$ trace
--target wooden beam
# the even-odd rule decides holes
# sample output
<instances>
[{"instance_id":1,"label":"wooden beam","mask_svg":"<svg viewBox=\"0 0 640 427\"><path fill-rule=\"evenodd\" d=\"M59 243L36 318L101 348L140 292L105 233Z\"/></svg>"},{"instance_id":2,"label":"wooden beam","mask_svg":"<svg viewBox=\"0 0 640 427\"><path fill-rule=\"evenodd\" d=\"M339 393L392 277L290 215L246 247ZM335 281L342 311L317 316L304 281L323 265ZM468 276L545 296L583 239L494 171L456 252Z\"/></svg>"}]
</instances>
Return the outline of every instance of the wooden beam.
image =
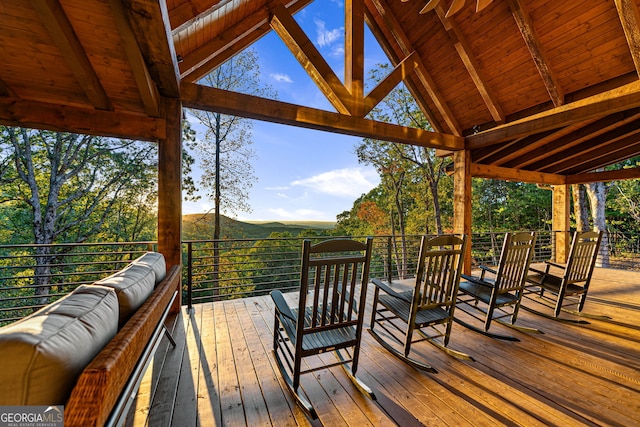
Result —
<instances>
[{"instance_id":1,"label":"wooden beam","mask_svg":"<svg viewBox=\"0 0 640 427\"><path fill-rule=\"evenodd\" d=\"M612 145L602 147L597 152L593 152L591 157L585 158L583 162L579 163L574 167L566 168L562 171L565 175L571 175L583 173L588 173L595 170L621 162L632 157L636 157L640 155L640 136L635 134L621 140Z\"/></svg>"},{"instance_id":2,"label":"wooden beam","mask_svg":"<svg viewBox=\"0 0 640 427\"><path fill-rule=\"evenodd\" d=\"M578 184L596 182L604 182L621 180L632 179L640 179L640 168L629 168L610 171L602 171L570 175L566 177L567 184Z\"/></svg>"},{"instance_id":3,"label":"wooden beam","mask_svg":"<svg viewBox=\"0 0 640 427\"><path fill-rule=\"evenodd\" d=\"M132 29L128 22L126 14L121 0L110 0L109 3L114 14L114 19L120 35L123 41L124 49L130 64L133 75L147 115L154 117L159 117L159 95L155 83L152 79L136 40Z\"/></svg>"},{"instance_id":4,"label":"wooden beam","mask_svg":"<svg viewBox=\"0 0 640 427\"><path fill-rule=\"evenodd\" d=\"M589 120L640 106L640 81L636 81L615 89L568 104L506 124L468 136L467 140L469 144L489 145L546 131L569 125L578 122Z\"/></svg>"},{"instance_id":5,"label":"wooden beam","mask_svg":"<svg viewBox=\"0 0 640 427\"><path fill-rule=\"evenodd\" d=\"M6 84L6 82L1 79L0 80L0 96L3 97L16 97L16 96L15 92L11 89L11 87Z\"/></svg>"},{"instance_id":6,"label":"wooden beam","mask_svg":"<svg viewBox=\"0 0 640 427\"><path fill-rule=\"evenodd\" d=\"M386 0L365 0L365 4L369 10L374 11L381 16L385 23L386 27L378 39L381 40L393 38L401 49L402 53L401 58L407 57L415 50L406 34L394 15L390 10ZM416 74L420 83L431 99L452 134L458 136L462 136L462 130L438 89L433 79L432 79L422 61L418 59L417 64ZM420 105L425 115L434 127L438 128L438 122L426 106ZM390 58L392 50L387 47L387 54Z\"/></svg>"},{"instance_id":7,"label":"wooden beam","mask_svg":"<svg viewBox=\"0 0 640 427\"><path fill-rule=\"evenodd\" d=\"M345 50L344 54L345 68L345 87L349 91L355 102L355 116L364 117L368 111L364 112L362 101L364 98L364 2L361 0L345 0Z\"/></svg>"},{"instance_id":8,"label":"wooden beam","mask_svg":"<svg viewBox=\"0 0 640 427\"><path fill-rule=\"evenodd\" d=\"M237 53L252 44L271 30L269 23L270 17L270 10L265 7L256 11L224 31L217 37L207 42L187 55L182 56L182 60L179 64L180 74L183 81L196 82L202 78ZM278 0L274 4L285 4L290 12L294 13L311 2L313 0ZM180 37L179 33L174 31L174 42Z\"/></svg>"},{"instance_id":9,"label":"wooden beam","mask_svg":"<svg viewBox=\"0 0 640 427\"><path fill-rule=\"evenodd\" d=\"M179 83L180 79L177 58L172 39L168 14L165 1L151 0L121 0L129 22L140 50L147 64L149 71L161 95L167 97L180 98Z\"/></svg>"},{"instance_id":10,"label":"wooden beam","mask_svg":"<svg viewBox=\"0 0 640 427\"><path fill-rule=\"evenodd\" d=\"M640 75L640 14L636 0L615 0L615 4L618 11L618 15L629 47L630 53L634 62L637 74Z\"/></svg>"},{"instance_id":11,"label":"wooden beam","mask_svg":"<svg viewBox=\"0 0 640 427\"><path fill-rule=\"evenodd\" d=\"M564 94L554 74L548 64L543 46L538 40L529 15L523 6L522 0L507 0L517 25L522 35L526 45L532 57L540 75L554 105L557 107L564 104Z\"/></svg>"},{"instance_id":12,"label":"wooden beam","mask_svg":"<svg viewBox=\"0 0 640 427\"><path fill-rule=\"evenodd\" d=\"M542 172L534 172L518 169L514 169L476 163L471 163L471 174L475 177L530 183L543 184L560 185L565 183L565 177L561 175L541 173Z\"/></svg>"},{"instance_id":13,"label":"wooden beam","mask_svg":"<svg viewBox=\"0 0 640 427\"><path fill-rule=\"evenodd\" d=\"M166 263L169 268L182 264L182 235L181 231L182 217L182 106L179 100L168 98L162 98L162 114L166 124L166 137L159 139L158 144L158 251L164 255ZM179 312L181 308L181 285L176 300L171 308L171 312Z\"/></svg>"},{"instance_id":14,"label":"wooden beam","mask_svg":"<svg viewBox=\"0 0 640 427\"><path fill-rule=\"evenodd\" d=\"M353 115L355 111L353 100L351 95L311 41L283 5L278 5L273 8L273 15L271 21L271 27L276 32L329 101L339 113Z\"/></svg>"},{"instance_id":15,"label":"wooden beam","mask_svg":"<svg viewBox=\"0 0 640 427\"><path fill-rule=\"evenodd\" d=\"M464 138L460 137L390 124L277 101L223 90L190 83L183 82L181 86L182 102L185 107L217 112L276 123L290 125L312 129L408 144L432 148L440 148L452 150L459 150L463 148Z\"/></svg>"},{"instance_id":16,"label":"wooden beam","mask_svg":"<svg viewBox=\"0 0 640 427\"><path fill-rule=\"evenodd\" d=\"M418 66L418 62L416 61L417 53L413 52L396 66L393 71L386 76L375 88L371 90L364 100L364 109L363 114L359 115L362 117L369 113L369 112L401 82L407 78L409 74L413 72Z\"/></svg>"},{"instance_id":17,"label":"wooden beam","mask_svg":"<svg viewBox=\"0 0 640 427\"><path fill-rule=\"evenodd\" d=\"M51 36L53 41L58 47L71 71L90 102L96 109L105 110L113 110L112 105L99 79L64 10L58 0L32 0L31 4Z\"/></svg>"},{"instance_id":18,"label":"wooden beam","mask_svg":"<svg viewBox=\"0 0 640 427\"><path fill-rule=\"evenodd\" d=\"M451 20L445 17L445 13L443 8L440 4L435 10L452 42L470 76L484 101L486 106L494 120L499 123L504 122L505 116L497 100L489 87L485 84L485 80L482 74L475 58L472 54L470 46L456 24Z\"/></svg>"},{"instance_id":19,"label":"wooden beam","mask_svg":"<svg viewBox=\"0 0 640 427\"><path fill-rule=\"evenodd\" d=\"M165 125L164 120L160 119L108 111L50 104L34 101L25 101L8 98L0 98L0 123L10 126L29 127L57 131L106 136L111 137L154 141L165 136Z\"/></svg>"}]
</instances>

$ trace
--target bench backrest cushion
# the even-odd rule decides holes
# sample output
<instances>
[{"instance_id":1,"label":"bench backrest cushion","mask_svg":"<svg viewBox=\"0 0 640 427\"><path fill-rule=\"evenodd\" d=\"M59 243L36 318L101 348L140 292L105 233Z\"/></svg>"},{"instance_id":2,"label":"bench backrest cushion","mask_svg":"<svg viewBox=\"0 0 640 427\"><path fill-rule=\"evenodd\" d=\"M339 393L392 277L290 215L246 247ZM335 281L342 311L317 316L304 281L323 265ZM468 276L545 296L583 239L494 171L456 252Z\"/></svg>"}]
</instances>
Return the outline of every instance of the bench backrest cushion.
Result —
<instances>
[{"instance_id":1,"label":"bench backrest cushion","mask_svg":"<svg viewBox=\"0 0 640 427\"><path fill-rule=\"evenodd\" d=\"M143 255L132 262L134 264L145 265L149 267L154 271L155 275L155 285L161 282L166 276L166 265L164 256L160 253L156 252L148 252Z\"/></svg>"},{"instance_id":2,"label":"bench backrest cushion","mask_svg":"<svg viewBox=\"0 0 640 427\"><path fill-rule=\"evenodd\" d=\"M64 405L81 372L117 333L118 301L114 291L108 287L81 285L73 292L27 317L15 323L0 328L0 360L2 364L0 371L0 405Z\"/></svg>"},{"instance_id":3,"label":"bench backrest cushion","mask_svg":"<svg viewBox=\"0 0 640 427\"><path fill-rule=\"evenodd\" d=\"M122 270L95 283L95 285L110 287L115 290L119 304L119 327L122 327L137 310L147 299L154 289L156 284L154 271L149 265L141 264L136 264L135 261Z\"/></svg>"}]
</instances>

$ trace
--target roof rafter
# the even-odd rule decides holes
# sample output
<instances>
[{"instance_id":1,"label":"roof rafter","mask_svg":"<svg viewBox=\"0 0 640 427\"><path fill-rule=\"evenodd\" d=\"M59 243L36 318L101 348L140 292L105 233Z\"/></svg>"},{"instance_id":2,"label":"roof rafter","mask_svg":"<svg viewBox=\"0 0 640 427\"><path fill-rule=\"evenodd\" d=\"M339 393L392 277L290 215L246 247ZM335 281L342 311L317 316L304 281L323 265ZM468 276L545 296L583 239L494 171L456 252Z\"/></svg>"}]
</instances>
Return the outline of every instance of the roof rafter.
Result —
<instances>
[{"instance_id":1,"label":"roof rafter","mask_svg":"<svg viewBox=\"0 0 640 427\"><path fill-rule=\"evenodd\" d=\"M462 136L462 131L460 126L445 101L422 61L418 59L416 73L418 79L442 116L451 133L458 136ZM397 20L391 12L385 0L365 0L368 9L375 10L384 20L387 34L382 33L387 38L394 38L402 51L403 57L406 57L415 51L408 37ZM421 104L423 111L434 127L437 127L437 121L426 106ZM387 51L389 57L391 52ZM396 54L396 57L391 59L398 59Z\"/></svg>"},{"instance_id":2,"label":"roof rafter","mask_svg":"<svg viewBox=\"0 0 640 427\"><path fill-rule=\"evenodd\" d=\"M625 36L630 49L630 53L633 59L637 73L640 75L640 13L637 4L634 0L615 0L615 3Z\"/></svg>"},{"instance_id":3,"label":"roof rafter","mask_svg":"<svg viewBox=\"0 0 640 427\"><path fill-rule=\"evenodd\" d=\"M225 91L220 89L184 82L181 84L182 100L185 107L217 112L271 122L343 134L433 148L441 148L449 150L462 150L464 143L464 138L420 129L401 126L297 105L239 93Z\"/></svg>"},{"instance_id":4,"label":"roof rafter","mask_svg":"<svg viewBox=\"0 0 640 427\"><path fill-rule=\"evenodd\" d=\"M272 9L271 27L276 32L306 71L337 111L342 114L355 115L353 97L334 72L320 53L294 19L290 12L280 3Z\"/></svg>"},{"instance_id":5,"label":"roof rafter","mask_svg":"<svg viewBox=\"0 0 640 427\"><path fill-rule=\"evenodd\" d=\"M640 148L640 139L637 134L620 141L619 145L612 150L606 150L605 147L602 151L602 156L594 157L589 161L566 170L566 174L588 173L588 172L609 166L635 156Z\"/></svg>"},{"instance_id":6,"label":"roof rafter","mask_svg":"<svg viewBox=\"0 0 640 427\"><path fill-rule=\"evenodd\" d=\"M69 20L58 0L32 0L31 3L51 36L54 42L58 47L80 86L93 106L97 109L104 110L112 110L113 108L110 101Z\"/></svg>"},{"instance_id":7,"label":"roof rafter","mask_svg":"<svg viewBox=\"0 0 640 427\"><path fill-rule=\"evenodd\" d=\"M115 21L119 32L123 40L124 48L132 70L140 96L144 105L145 111L148 115L155 117L159 117L159 96L157 88L150 74L136 40L133 32L126 18L126 13L123 8L121 0L110 0L109 3L116 17Z\"/></svg>"},{"instance_id":8,"label":"roof rafter","mask_svg":"<svg viewBox=\"0 0 640 427\"><path fill-rule=\"evenodd\" d=\"M439 4L435 10L449 36L453 43L456 50L486 105L486 106L494 120L499 123L503 123L505 119L505 115L497 100L491 90L485 83L484 77L482 74L475 58L471 53L470 47L462 33L453 21L445 17L445 11Z\"/></svg>"},{"instance_id":9,"label":"roof rafter","mask_svg":"<svg viewBox=\"0 0 640 427\"><path fill-rule=\"evenodd\" d=\"M371 90L364 100L364 112L360 116L365 116L369 112L401 82L406 79L408 75L418 67L417 58L417 54L413 52L397 65L392 72L387 75L375 88Z\"/></svg>"},{"instance_id":10,"label":"roof rafter","mask_svg":"<svg viewBox=\"0 0 640 427\"><path fill-rule=\"evenodd\" d=\"M364 2L361 0L345 0L345 86L355 100L363 100L364 96ZM363 104L360 102L356 102L356 106L357 110L355 115L362 117L367 113L361 111Z\"/></svg>"},{"instance_id":11,"label":"roof rafter","mask_svg":"<svg viewBox=\"0 0 640 427\"><path fill-rule=\"evenodd\" d=\"M533 115L529 117L505 124L496 127L467 137L469 144L489 145L546 131L578 122L600 117L640 106L640 81L633 82L611 90Z\"/></svg>"},{"instance_id":12,"label":"roof rafter","mask_svg":"<svg viewBox=\"0 0 640 427\"><path fill-rule=\"evenodd\" d=\"M122 0L124 9L140 50L148 67L149 72L157 85L158 90L161 95L173 98L180 98L179 83L180 78L176 55L169 25L169 19L165 1L149 0Z\"/></svg>"},{"instance_id":13,"label":"roof rafter","mask_svg":"<svg viewBox=\"0 0 640 427\"><path fill-rule=\"evenodd\" d=\"M523 5L521 0L508 0L509 5L515 20L524 40L553 103L556 107L564 104L564 94L548 63L543 47L535 33L530 17Z\"/></svg>"}]
</instances>

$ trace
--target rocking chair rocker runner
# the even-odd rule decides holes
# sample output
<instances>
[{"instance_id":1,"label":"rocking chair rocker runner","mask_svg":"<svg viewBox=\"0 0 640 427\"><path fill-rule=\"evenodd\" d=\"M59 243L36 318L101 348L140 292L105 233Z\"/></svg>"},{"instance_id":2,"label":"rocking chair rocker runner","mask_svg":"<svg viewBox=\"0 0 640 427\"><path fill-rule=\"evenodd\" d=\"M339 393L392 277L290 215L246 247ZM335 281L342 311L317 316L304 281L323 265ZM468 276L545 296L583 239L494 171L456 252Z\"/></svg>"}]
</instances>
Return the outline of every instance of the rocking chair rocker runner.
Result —
<instances>
[{"instance_id":1,"label":"rocking chair rocker runner","mask_svg":"<svg viewBox=\"0 0 640 427\"><path fill-rule=\"evenodd\" d=\"M527 284L525 288L525 297L530 300L552 308L554 312L553 316L522 305L526 310L545 317L561 321L575 323L590 323L584 320L574 320L559 317L561 310L577 315L605 320L610 318L606 316L587 315L581 312L584 306L600 244L603 232L587 231L589 232L575 232L569 254L567 264L561 265L547 260L545 270L529 269L534 273L527 277ZM555 295L555 299L544 295L547 290L550 294ZM577 306L577 310L571 310L566 307L574 307ZM537 294L537 298L532 297L531 294Z\"/></svg>"},{"instance_id":2,"label":"rocking chair rocker runner","mask_svg":"<svg viewBox=\"0 0 640 427\"><path fill-rule=\"evenodd\" d=\"M307 240L303 241L301 283L297 308L289 308L282 293L277 290L270 292L275 305L275 320L273 350L280 372L299 405L313 418L317 418L317 414L300 387L300 378L302 374L337 365L341 365L358 388L374 400L373 392L354 375L357 371L372 245L372 238L367 238L366 243L345 239L332 239L313 245ZM331 351L339 358L337 362L311 369L303 369L303 358ZM346 351L352 347L351 355Z\"/></svg>"},{"instance_id":3,"label":"rocking chair rocker runner","mask_svg":"<svg viewBox=\"0 0 640 427\"><path fill-rule=\"evenodd\" d=\"M522 332L543 333L539 330L515 325L521 300L523 295L526 275L529 267L536 238L536 233L522 232L518 233L506 233L497 270L493 270L484 266L480 266L482 272L480 277L461 275L464 280L460 282L457 305L457 309L479 320L484 320L484 329L479 328L456 317L455 321L472 330L494 338L503 339L513 341L520 341L516 337L488 332L493 320ZM487 272L492 273L494 277L490 278L486 277ZM510 323L503 321L504 318L510 318Z\"/></svg>"},{"instance_id":4,"label":"rocking chair rocker runner","mask_svg":"<svg viewBox=\"0 0 640 427\"><path fill-rule=\"evenodd\" d=\"M379 343L397 357L416 368L432 372L438 372L432 366L409 357L412 344L426 340L455 357L467 360L473 360L469 355L447 348L450 336L466 241L466 236L443 235L431 238L422 236L414 288L400 293L392 288L393 284L388 284L378 279L373 279L372 283L376 286L374 295L372 319L369 331ZM385 331L386 335L404 347L401 352L374 329L376 325ZM401 328L402 323L406 324L406 328ZM414 339L414 332L419 336ZM442 343L435 340L442 338Z\"/></svg>"}]
</instances>

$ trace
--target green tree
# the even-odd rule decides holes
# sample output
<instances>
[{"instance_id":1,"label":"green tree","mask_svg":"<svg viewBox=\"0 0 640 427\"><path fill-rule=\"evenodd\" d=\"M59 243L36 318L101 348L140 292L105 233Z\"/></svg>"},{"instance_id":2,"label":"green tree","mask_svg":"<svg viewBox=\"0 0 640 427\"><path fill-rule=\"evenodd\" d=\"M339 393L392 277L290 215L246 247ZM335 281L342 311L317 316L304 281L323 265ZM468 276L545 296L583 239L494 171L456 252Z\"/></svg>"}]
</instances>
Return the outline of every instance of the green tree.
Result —
<instances>
[{"instance_id":1,"label":"green tree","mask_svg":"<svg viewBox=\"0 0 640 427\"><path fill-rule=\"evenodd\" d=\"M46 304L50 288L51 266L55 257L49 244L68 242L84 242L99 235L110 235L110 240L120 236L134 237L141 234L147 223L142 217L150 213L156 187L153 178L157 160L156 145L131 141L11 127L0 127L0 145L3 163L0 216L6 218L11 227L9 241L13 243L34 243L40 245L36 248L35 293ZM144 211L134 209L144 205Z\"/></svg>"}]
</instances>

